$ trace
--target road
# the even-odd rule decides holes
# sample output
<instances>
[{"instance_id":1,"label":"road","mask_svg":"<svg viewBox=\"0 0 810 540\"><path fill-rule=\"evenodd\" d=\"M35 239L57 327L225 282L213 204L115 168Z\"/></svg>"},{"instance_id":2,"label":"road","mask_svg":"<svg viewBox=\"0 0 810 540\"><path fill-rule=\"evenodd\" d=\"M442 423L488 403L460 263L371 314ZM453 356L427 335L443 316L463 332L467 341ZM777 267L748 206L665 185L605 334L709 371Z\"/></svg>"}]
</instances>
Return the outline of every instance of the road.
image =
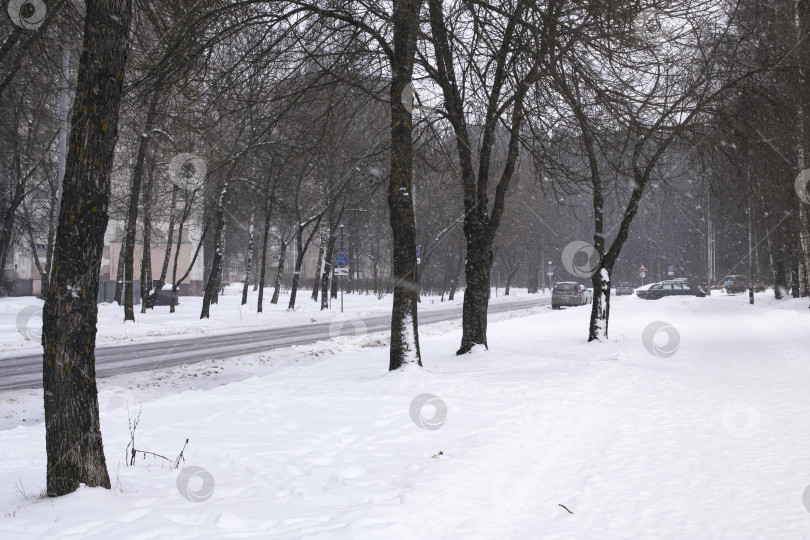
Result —
<instances>
[{"instance_id":1,"label":"road","mask_svg":"<svg viewBox=\"0 0 810 540\"><path fill-rule=\"evenodd\" d=\"M220 335L173 339L116 346L100 347L96 348L96 375L101 378L110 376L249 354L278 348L330 339L341 334L346 335L384 331L390 328L390 314L382 314L352 320L340 328L325 322L283 327L279 327ZM27 388L42 388L42 354L37 354L3 358L0 362L0 391ZM419 326L461 318L461 305L450 308L420 311L419 316ZM489 305L489 314L539 307L550 303L549 296L536 299Z\"/></svg>"}]
</instances>

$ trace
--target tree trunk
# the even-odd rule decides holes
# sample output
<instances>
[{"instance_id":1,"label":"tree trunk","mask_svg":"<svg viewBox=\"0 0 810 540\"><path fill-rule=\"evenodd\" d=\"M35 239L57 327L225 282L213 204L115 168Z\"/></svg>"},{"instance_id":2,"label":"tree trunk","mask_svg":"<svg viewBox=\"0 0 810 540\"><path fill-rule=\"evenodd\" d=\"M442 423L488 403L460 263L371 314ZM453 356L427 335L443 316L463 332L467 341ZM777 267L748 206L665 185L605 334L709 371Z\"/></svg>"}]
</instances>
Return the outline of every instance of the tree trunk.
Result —
<instances>
[{"instance_id":1,"label":"tree trunk","mask_svg":"<svg viewBox=\"0 0 810 540\"><path fill-rule=\"evenodd\" d=\"M218 267L218 271L211 274L215 279L210 300L211 304L218 304L218 298L220 293L224 294L223 278L224 270L224 266L222 263L224 258L224 254L226 249L225 245L224 224L224 219L223 222L223 230L219 245L218 246L215 251L220 254L220 259Z\"/></svg>"},{"instance_id":2,"label":"tree trunk","mask_svg":"<svg viewBox=\"0 0 810 540\"><path fill-rule=\"evenodd\" d=\"M193 268L202 247L208 231L208 226L206 225L203 230L202 235L196 249L188 268L184 274L178 279L176 278L177 268L177 262L179 251L180 241L182 238L183 225L185 220L185 216L180 224L178 238L178 249L176 250L175 257L172 284L172 293L170 305L170 313L174 313L177 302L178 291L180 285L188 276Z\"/></svg>"},{"instance_id":3,"label":"tree trunk","mask_svg":"<svg viewBox=\"0 0 810 540\"><path fill-rule=\"evenodd\" d=\"M131 0L86 0L84 40L71 123L70 150L68 154L55 248L52 282L43 310L43 377L47 466L46 479L48 496L58 496L74 491L81 485L110 487L100 429L94 355L97 318L97 297L110 191L110 179L115 148L131 15Z\"/></svg>"},{"instance_id":4,"label":"tree trunk","mask_svg":"<svg viewBox=\"0 0 810 540\"><path fill-rule=\"evenodd\" d=\"M509 296L510 294L510 290L513 279L518 270L518 268L513 269L515 270L509 271L508 272L507 279L505 287L504 296Z\"/></svg>"},{"instance_id":5,"label":"tree trunk","mask_svg":"<svg viewBox=\"0 0 810 540\"><path fill-rule=\"evenodd\" d=\"M287 310L294 310L302 265L304 254L304 246L302 237L303 231L299 225L296 235L296 244L297 250L294 266L294 270L288 306Z\"/></svg>"},{"instance_id":6,"label":"tree trunk","mask_svg":"<svg viewBox=\"0 0 810 540\"><path fill-rule=\"evenodd\" d=\"M263 309L263 297L265 284L266 268L267 248L270 230L270 223L272 211L272 194L269 202L267 200L264 215L264 227L262 245L262 253L258 289L257 313L261 313Z\"/></svg>"},{"instance_id":7,"label":"tree trunk","mask_svg":"<svg viewBox=\"0 0 810 540\"><path fill-rule=\"evenodd\" d=\"M142 298L143 304L150 309L154 308L155 302L165 284L168 268L170 261L173 244L175 221L175 212L177 196L179 189L178 185L173 187L170 207L170 216L167 237L166 249L159 279L154 290L148 297ZM179 248L181 239L178 239L178 250Z\"/></svg>"},{"instance_id":8,"label":"tree trunk","mask_svg":"<svg viewBox=\"0 0 810 540\"><path fill-rule=\"evenodd\" d=\"M251 214L249 226L249 235L247 252L246 257L246 274L243 287L241 305L245 305L247 302L248 291L251 275L251 269L253 257L253 238L254 232L255 206L254 204Z\"/></svg>"},{"instance_id":9,"label":"tree trunk","mask_svg":"<svg viewBox=\"0 0 810 540\"><path fill-rule=\"evenodd\" d=\"M280 241L280 249L274 291L271 301L271 304L277 304L279 299L281 284L283 276L283 272L286 256L287 242L282 238Z\"/></svg>"},{"instance_id":10,"label":"tree trunk","mask_svg":"<svg viewBox=\"0 0 810 540\"><path fill-rule=\"evenodd\" d=\"M775 264L775 268L774 275L775 279L774 286L775 299L782 299L788 290L787 275L788 259L787 250L780 244L776 245Z\"/></svg>"},{"instance_id":11,"label":"tree trunk","mask_svg":"<svg viewBox=\"0 0 810 540\"><path fill-rule=\"evenodd\" d=\"M330 277L332 273L332 263L335 245L335 236L333 233L333 229L331 229L327 240L326 250L324 258L324 264L321 279L321 304L320 309L324 310L329 308L330 288Z\"/></svg>"},{"instance_id":12,"label":"tree trunk","mask_svg":"<svg viewBox=\"0 0 810 540\"><path fill-rule=\"evenodd\" d=\"M13 197L9 202L3 216L3 222L0 231L0 283L5 279L5 268L8 252L14 232L14 227L17 210L24 198L26 181L25 176L22 170L18 170L18 177L15 185ZM19 158L15 156L15 163L19 165Z\"/></svg>"},{"instance_id":13,"label":"tree trunk","mask_svg":"<svg viewBox=\"0 0 810 540\"><path fill-rule=\"evenodd\" d=\"M797 47L799 51L797 65L798 82L797 103L797 146L798 168L801 174L806 168L806 115L810 113L807 109L810 105L810 98L807 94L806 67L808 49L807 38L807 20L808 14L807 3L799 0L794 0L794 24L796 33ZM798 239L801 250L802 260L798 266L800 271L799 280L800 289L806 289L801 293L806 293L810 280L808 276L810 272L810 218L808 214L808 205L799 199L798 203Z\"/></svg>"},{"instance_id":14,"label":"tree trunk","mask_svg":"<svg viewBox=\"0 0 810 540\"><path fill-rule=\"evenodd\" d=\"M510 69L507 64L512 57L509 48L515 45L515 30L525 11L526 4L518 3L507 17L503 39L492 59L496 66L494 79L487 84L486 113L477 153L477 174L474 168L473 140L468 129L464 97L456 80L457 68L441 0L428 0L433 50L437 59L436 80L441 88L448 119L456 138L456 149L459 159L461 180L464 196L464 229L466 240L466 286L464 296L462 341L456 354L464 354L478 344L486 345L487 311L490 292L490 271L493 260L492 247L505 207L505 199L515 168L519 151L520 129L523 123L523 103L529 90L539 77L540 60L545 57L546 39L542 40L541 49L535 52L532 61L517 83L510 82L505 75ZM507 90L513 92L509 115L507 152L497 185L491 211L489 207L489 185L498 127L501 121L501 100Z\"/></svg>"},{"instance_id":15,"label":"tree trunk","mask_svg":"<svg viewBox=\"0 0 810 540\"><path fill-rule=\"evenodd\" d=\"M150 172L144 187L143 208L144 212L143 219L143 248L141 266L140 292L141 302L141 313L146 313L147 302L152 286L151 257L151 226L152 204L152 191L153 183L154 161L150 168Z\"/></svg>"},{"instance_id":16,"label":"tree trunk","mask_svg":"<svg viewBox=\"0 0 810 540\"><path fill-rule=\"evenodd\" d=\"M466 283L463 302L463 328L461 345L456 354L463 354L470 351L475 345L481 344L487 347L487 312L490 293L490 278L493 256L486 239L488 228L486 224L486 218L482 216L480 220L472 219L465 220L465 233L467 238L465 271Z\"/></svg>"},{"instance_id":17,"label":"tree trunk","mask_svg":"<svg viewBox=\"0 0 810 540\"><path fill-rule=\"evenodd\" d=\"M134 275L134 251L139 199L144 167L158 102L159 92L155 89L152 93L147 113L144 131L140 137L137 157L133 172L133 176L129 204L126 232L126 241L124 263L124 278L125 282L124 295L125 321L129 320L134 321L134 289L133 285ZM145 276L141 276L142 282Z\"/></svg>"},{"instance_id":18,"label":"tree trunk","mask_svg":"<svg viewBox=\"0 0 810 540\"><path fill-rule=\"evenodd\" d=\"M455 274L451 282L449 295L448 296L448 301L453 301L455 293L458 288L461 275L461 272L464 267L465 256L462 252L459 256L456 266Z\"/></svg>"},{"instance_id":19,"label":"tree trunk","mask_svg":"<svg viewBox=\"0 0 810 540\"><path fill-rule=\"evenodd\" d=\"M221 273L222 265L224 242L225 212L224 206L226 197L227 197L230 177L226 177L216 207L216 223L214 239L214 255L212 261L212 267L205 288L200 319L210 317L210 305L212 301L212 297L216 294L219 286L219 277Z\"/></svg>"},{"instance_id":20,"label":"tree trunk","mask_svg":"<svg viewBox=\"0 0 810 540\"><path fill-rule=\"evenodd\" d=\"M412 130L412 112L403 101L403 92L412 79L417 38L419 31L419 15L423 0L400 0L394 3L392 20L393 34L391 65L391 155L390 178L387 195L389 210L389 218L393 234L393 281L394 288L391 327L389 370L395 370L409 363L421 366L421 355L419 346L417 305L418 295L414 212L412 196L412 179L414 152Z\"/></svg>"},{"instance_id":21,"label":"tree trunk","mask_svg":"<svg viewBox=\"0 0 810 540\"><path fill-rule=\"evenodd\" d=\"M296 241L297 251L290 298L288 306L288 310L294 310L297 292L300 282L300 277L305 254L320 226L323 215L323 212L319 216L304 223L299 222L297 226ZM303 238L303 232L306 226L314 220L314 227L312 231L304 242Z\"/></svg>"},{"instance_id":22,"label":"tree trunk","mask_svg":"<svg viewBox=\"0 0 810 540\"><path fill-rule=\"evenodd\" d=\"M313 281L313 289L311 297L313 301L317 302L321 278L321 270L325 265L324 255L326 242L322 231L319 235L319 249Z\"/></svg>"}]
</instances>

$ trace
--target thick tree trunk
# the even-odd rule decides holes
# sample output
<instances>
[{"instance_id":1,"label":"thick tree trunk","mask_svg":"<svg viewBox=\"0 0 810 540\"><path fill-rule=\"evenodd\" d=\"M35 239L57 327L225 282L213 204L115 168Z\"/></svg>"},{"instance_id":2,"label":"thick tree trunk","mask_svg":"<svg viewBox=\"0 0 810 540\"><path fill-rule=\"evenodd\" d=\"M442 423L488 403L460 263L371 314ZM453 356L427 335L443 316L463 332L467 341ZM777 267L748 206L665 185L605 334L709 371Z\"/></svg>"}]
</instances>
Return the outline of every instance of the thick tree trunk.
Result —
<instances>
[{"instance_id":1,"label":"thick tree trunk","mask_svg":"<svg viewBox=\"0 0 810 540\"><path fill-rule=\"evenodd\" d=\"M539 76L540 60L545 57L546 39L536 54L531 64L516 84L509 81L506 74L511 69L506 65L512 57L510 47L516 46L515 32L528 4L518 3L507 18L503 39L497 51L492 51L495 68L493 79L488 83L486 113L477 154L477 174L474 168L473 138L469 134L464 97L456 80L455 58L444 15L443 5L440 0L428 0L429 7L432 43L437 61L436 78L442 92L449 122L455 134L464 198L464 228L467 249L466 280L463 308L463 327L461 345L456 354L468 353L476 344L486 345L487 312L490 289L490 271L493 260L492 245L504 211L505 197L514 172L519 150L519 137L523 119L523 103L527 93ZM489 185L498 129L502 115L500 111L506 92L512 92L511 109L509 115L507 152L497 185L491 211L489 207Z\"/></svg>"},{"instance_id":2,"label":"thick tree trunk","mask_svg":"<svg viewBox=\"0 0 810 540\"><path fill-rule=\"evenodd\" d=\"M592 276L593 294L592 306L589 327L589 341L599 340L608 338L609 311L610 305L610 270L601 266L598 271Z\"/></svg>"},{"instance_id":3,"label":"thick tree trunk","mask_svg":"<svg viewBox=\"0 0 810 540\"><path fill-rule=\"evenodd\" d=\"M280 249L273 296L272 295L271 304L277 304L279 299L284 267L286 256L287 242L283 239L280 240Z\"/></svg>"},{"instance_id":4,"label":"thick tree trunk","mask_svg":"<svg viewBox=\"0 0 810 540\"><path fill-rule=\"evenodd\" d=\"M230 177L226 178L217 203L216 210L216 221L214 239L214 253L212 261L212 267L205 288L200 319L210 317L210 305L212 302L212 298L217 292L219 285L219 277L221 273L223 256L224 242L225 212L225 199L227 197Z\"/></svg>"},{"instance_id":5,"label":"thick tree trunk","mask_svg":"<svg viewBox=\"0 0 810 540\"><path fill-rule=\"evenodd\" d=\"M393 284L394 288L391 327L389 370L395 370L408 363L421 365L421 356L419 346L417 307L418 293L415 236L415 225L412 195L412 177L414 153L412 131L412 113L403 102L403 92L412 79L416 43L419 30L419 14L423 0L401 0L394 3L393 16L393 49L391 63L391 162L388 192L389 218L393 233Z\"/></svg>"},{"instance_id":6,"label":"thick tree trunk","mask_svg":"<svg viewBox=\"0 0 810 540\"><path fill-rule=\"evenodd\" d=\"M84 40L71 123L70 150L68 154L54 256L52 282L43 310L43 378L47 464L46 481L48 496L58 496L72 492L81 485L110 487L100 429L94 355L97 318L97 297L110 191L110 179L115 148L131 15L131 0L86 0Z\"/></svg>"},{"instance_id":7,"label":"thick tree trunk","mask_svg":"<svg viewBox=\"0 0 810 540\"><path fill-rule=\"evenodd\" d=\"M251 269L253 258L253 241L254 231L255 205L251 213L249 228L249 235L247 252L246 257L246 274L243 287L241 305L245 305L247 302L248 291L251 275Z\"/></svg>"},{"instance_id":8,"label":"thick tree trunk","mask_svg":"<svg viewBox=\"0 0 810 540\"><path fill-rule=\"evenodd\" d=\"M493 256L486 239L489 229L483 216L479 219L466 219L464 227L467 240L466 249L467 256L465 267L466 287L464 292L463 307L463 328L461 345L456 354L463 354L468 352L476 345L482 345L487 346L487 312L490 293L490 278Z\"/></svg>"},{"instance_id":9,"label":"thick tree trunk","mask_svg":"<svg viewBox=\"0 0 810 540\"><path fill-rule=\"evenodd\" d=\"M797 131L796 138L797 144L798 170L802 173L806 168L806 146L807 142L806 127L806 115L810 114L810 98L806 81L807 57L810 47L807 43L807 18L810 13L806 2L794 0L794 23L796 35L798 54L798 68ZM802 259L799 265L799 288L803 289L800 294L804 295L808 292L807 287L810 283L810 218L808 214L809 206L799 199L798 203L798 238L801 251Z\"/></svg>"}]
</instances>

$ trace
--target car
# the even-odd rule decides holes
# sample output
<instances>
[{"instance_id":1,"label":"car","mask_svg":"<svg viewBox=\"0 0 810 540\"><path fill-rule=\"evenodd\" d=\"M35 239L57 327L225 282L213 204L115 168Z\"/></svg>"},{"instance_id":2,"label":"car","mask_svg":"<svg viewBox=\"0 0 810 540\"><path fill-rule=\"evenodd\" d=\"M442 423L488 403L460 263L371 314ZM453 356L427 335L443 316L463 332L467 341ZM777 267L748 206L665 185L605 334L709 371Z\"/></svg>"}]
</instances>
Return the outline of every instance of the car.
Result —
<instances>
[{"instance_id":1,"label":"car","mask_svg":"<svg viewBox=\"0 0 810 540\"><path fill-rule=\"evenodd\" d=\"M615 287L616 294L617 296L626 294L627 295L633 295L634 290L631 284L627 282L618 282Z\"/></svg>"},{"instance_id":2,"label":"car","mask_svg":"<svg viewBox=\"0 0 810 540\"><path fill-rule=\"evenodd\" d=\"M593 296L591 292L585 286L575 282L559 282L553 287L552 294L552 309L559 309L563 306L578 306L587 304L592 302Z\"/></svg>"},{"instance_id":3,"label":"car","mask_svg":"<svg viewBox=\"0 0 810 540\"><path fill-rule=\"evenodd\" d=\"M740 293L745 292L748 288L748 280L747 276L741 275L726 275L722 281L722 289L724 289L726 293L731 294Z\"/></svg>"},{"instance_id":4,"label":"car","mask_svg":"<svg viewBox=\"0 0 810 540\"><path fill-rule=\"evenodd\" d=\"M699 289L693 289L687 282L680 280L667 280L660 282L651 284L646 288L637 291L637 297L644 299L659 299L665 296L690 296L705 297L706 293Z\"/></svg>"}]
</instances>

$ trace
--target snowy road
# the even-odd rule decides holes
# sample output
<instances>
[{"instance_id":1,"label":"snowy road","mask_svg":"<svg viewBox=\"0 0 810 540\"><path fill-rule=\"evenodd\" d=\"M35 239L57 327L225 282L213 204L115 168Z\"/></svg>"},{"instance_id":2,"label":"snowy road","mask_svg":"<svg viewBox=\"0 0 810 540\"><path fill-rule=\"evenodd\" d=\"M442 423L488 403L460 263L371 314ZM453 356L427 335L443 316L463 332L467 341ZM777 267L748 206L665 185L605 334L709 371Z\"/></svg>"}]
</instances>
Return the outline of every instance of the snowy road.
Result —
<instances>
[{"instance_id":1,"label":"snowy road","mask_svg":"<svg viewBox=\"0 0 810 540\"><path fill-rule=\"evenodd\" d=\"M100 347L96 349L96 371L98 377L103 377L253 353L277 348L329 339L344 334L353 334L386 331L390 325L390 314L342 320L342 324L323 322L227 334L178 339L172 339L118 346ZM40 353L5 357L0 364L0 391L27 388L42 388L41 357ZM419 312L419 321L421 325L461 318L461 305L448 309L427 310ZM490 305L489 314L531 308L550 304L550 297Z\"/></svg>"}]
</instances>

